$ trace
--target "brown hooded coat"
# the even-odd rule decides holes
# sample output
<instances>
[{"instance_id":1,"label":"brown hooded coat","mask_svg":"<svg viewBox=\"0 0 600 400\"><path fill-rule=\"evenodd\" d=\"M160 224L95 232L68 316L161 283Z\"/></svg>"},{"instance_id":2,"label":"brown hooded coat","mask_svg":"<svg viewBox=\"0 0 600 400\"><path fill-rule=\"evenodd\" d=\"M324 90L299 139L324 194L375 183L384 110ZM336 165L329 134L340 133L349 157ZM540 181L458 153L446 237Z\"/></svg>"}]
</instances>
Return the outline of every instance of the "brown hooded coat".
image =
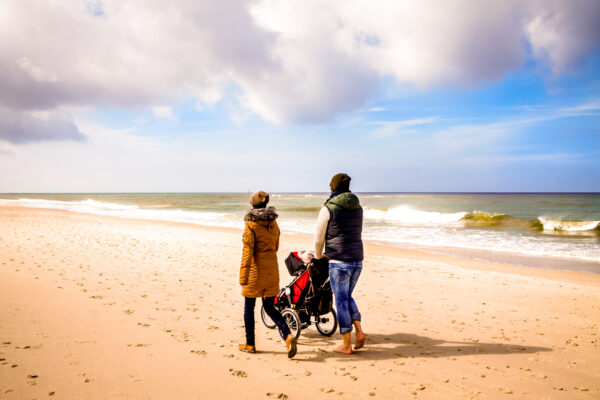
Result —
<instances>
[{"instance_id":1,"label":"brown hooded coat","mask_svg":"<svg viewBox=\"0 0 600 400\"><path fill-rule=\"evenodd\" d=\"M243 235L243 248L239 282L242 286L242 296L253 298L277 296L279 289L279 272L277 254L279 243L280 230L276 221L277 215L273 206L265 209L251 209L245 217L245 229Z\"/></svg>"}]
</instances>

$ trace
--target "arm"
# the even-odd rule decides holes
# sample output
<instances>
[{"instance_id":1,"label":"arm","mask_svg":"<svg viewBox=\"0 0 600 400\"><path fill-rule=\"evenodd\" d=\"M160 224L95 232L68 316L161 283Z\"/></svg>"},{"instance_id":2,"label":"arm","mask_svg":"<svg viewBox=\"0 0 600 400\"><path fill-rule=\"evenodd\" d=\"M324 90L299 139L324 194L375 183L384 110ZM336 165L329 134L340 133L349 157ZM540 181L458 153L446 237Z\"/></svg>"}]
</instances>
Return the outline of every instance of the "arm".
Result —
<instances>
[{"instance_id":1,"label":"arm","mask_svg":"<svg viewBox=\"0 0 600 400\"><path fill-rule=\"evenodd\" d=\"M324 206L321 209L318 216L315 236L314 241L315 254L315 258L318 259L322 257L323 248L325 244L327 228L330 217L328 208Z\"/></svg>"},{"instance_id":2,"label":"arm","mask_svg":"<svg viewBox=\"0 0 600 400\"><path fill-rule=\"evenodd\" d=\"M255 240L255 236L254 232L253 232L246 223L245 228L243 235L243 246L242 259L240 269L239 281L240 285L247 285L249 277L250 272L250 268L252 264L253 258Z\"/></svg>"}]
</instances>

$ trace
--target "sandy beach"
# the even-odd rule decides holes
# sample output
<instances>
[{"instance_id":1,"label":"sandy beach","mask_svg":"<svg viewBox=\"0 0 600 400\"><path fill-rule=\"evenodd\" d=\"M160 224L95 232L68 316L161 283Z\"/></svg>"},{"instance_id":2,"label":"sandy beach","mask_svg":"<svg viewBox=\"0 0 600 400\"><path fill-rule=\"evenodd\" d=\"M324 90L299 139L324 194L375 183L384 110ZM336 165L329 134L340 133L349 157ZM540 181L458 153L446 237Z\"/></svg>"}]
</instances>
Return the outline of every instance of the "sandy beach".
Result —
<instances>
[{"instance_id":1,"label":"sandy beach","mask_svg":"<svg viewBox=\"0 0 600 400\"><path fill-rule=\"evenodd\" d=\"M412 399L600 399L600 274L545 270L496 264L373 245L367 246L364 268L355 296L362 313L367 340L366 348L348 357L330 351L340 340L339 333L328 339L310 327L300 336L297 356L289 361L278 333L263 326L257 313L257 355L238 352L237 344L243 342L243 304L237 280L241 250L241 230L162 222L124 219L51 210L4 207L0 209L0 399L58 398L71 399L215 399L219 398L256 399ZM290 251L311 248L311 237L282 235L279 256L281 287L291 280L283 261Z\"/></svg>"}]
</instances>

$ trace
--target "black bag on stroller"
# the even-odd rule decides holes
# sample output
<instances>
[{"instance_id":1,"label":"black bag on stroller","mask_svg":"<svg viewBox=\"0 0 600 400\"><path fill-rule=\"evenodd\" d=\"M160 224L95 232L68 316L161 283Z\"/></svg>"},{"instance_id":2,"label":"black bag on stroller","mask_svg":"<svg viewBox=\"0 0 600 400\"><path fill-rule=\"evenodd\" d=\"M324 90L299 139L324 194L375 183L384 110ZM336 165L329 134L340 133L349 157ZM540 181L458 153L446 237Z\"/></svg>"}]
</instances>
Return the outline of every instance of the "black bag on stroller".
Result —
<instances>
[{"instance_id":1,"label":"black bag on stroller","mask_svg":"<svg viewBox=\"0 0 600 400\"><path fill-rule=\"evenodd\" d=\"M312 267L312 291L309 290L309 292L305 300L307 303L307 307L313 315L323 315L328 313L332 310L333 296L328 274L328 261L325 257L320 259L313 259L311 267Z\"/></svg>"},{"instance_id":2,"label":"black bag on stroller","mask_svg":"<svg viewBox=\"0 0 600 400\"><path fill-rule=\"evenodd\" d=\"M285 260L285 263L289 273L293 276L298 274L301 271L306 269L306 265L298 253L299 252L291 252Z\"/></svg>"},{"instance_id":3,"label":"black bag on stroller","mask_svg":"<svg viewBox=\"0 0 600 400\"><path fill-rule=\"evenodd\" d=\"M305 264L297 252L292 252L285 260L288 270L294 278L287 286L281 289L275 299L275 306L281 313L294 335L298 338L302 328L308 327L313 319L317 329L323 336L331 336L337 328L338 323L336 313L332 306L333 302L333 297L328 274L328 260L324 258L319 260L313 259ZM261 317L265 325L270 328L274 328L275 324L269 318L263 308L261 312Z\"/></svg>"}]
</instances>

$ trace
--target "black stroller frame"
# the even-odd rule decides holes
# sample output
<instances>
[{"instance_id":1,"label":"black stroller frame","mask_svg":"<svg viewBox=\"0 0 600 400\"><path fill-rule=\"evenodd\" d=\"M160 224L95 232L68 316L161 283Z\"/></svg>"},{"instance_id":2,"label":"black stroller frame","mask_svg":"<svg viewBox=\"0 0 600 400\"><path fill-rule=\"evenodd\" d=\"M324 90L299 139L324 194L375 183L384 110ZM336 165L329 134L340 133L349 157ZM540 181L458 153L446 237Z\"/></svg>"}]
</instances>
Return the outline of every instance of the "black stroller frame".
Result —
<instances>
[{"instance_id":1,"label":"black stroller frame","mask_svg":"<svg viewBox=\"0 0 600 400\"><path fill-rule=\"evenodd\" d=\"M333 306L333 297L328 272L326 280L322 279L327 270L328 264L326 260L311 260L306 263L302 262L297 253L291 253L286 262L290 274L296 277L285 287L281 289L275 299L275 307L283 316L291 332L296 338L300 336L302 329L306 329L313 323L321 335L330 336L336 331L338 324L337 316ZM274 329L276 325L268 316L262 306L261 311L261 319L268 328Z\"/></svg>"}]
</instances>

